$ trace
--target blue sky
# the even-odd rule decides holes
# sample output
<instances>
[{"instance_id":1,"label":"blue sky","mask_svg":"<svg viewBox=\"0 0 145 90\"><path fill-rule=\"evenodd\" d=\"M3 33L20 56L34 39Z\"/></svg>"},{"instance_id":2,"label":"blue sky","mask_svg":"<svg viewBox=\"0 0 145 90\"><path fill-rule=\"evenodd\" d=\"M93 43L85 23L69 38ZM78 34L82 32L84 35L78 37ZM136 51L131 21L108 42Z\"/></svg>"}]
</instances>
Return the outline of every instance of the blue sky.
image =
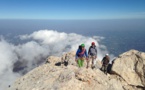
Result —
<instances>
[{"instance_id":1,"label":"blue sky","mask_svg":"<svg viewBox=\"0 0 145 90\"><path fill-rule=\"evenodd\" d=\"M0 0L0 19L145 19L145 0Z\"/></svg>"}]
</instances>

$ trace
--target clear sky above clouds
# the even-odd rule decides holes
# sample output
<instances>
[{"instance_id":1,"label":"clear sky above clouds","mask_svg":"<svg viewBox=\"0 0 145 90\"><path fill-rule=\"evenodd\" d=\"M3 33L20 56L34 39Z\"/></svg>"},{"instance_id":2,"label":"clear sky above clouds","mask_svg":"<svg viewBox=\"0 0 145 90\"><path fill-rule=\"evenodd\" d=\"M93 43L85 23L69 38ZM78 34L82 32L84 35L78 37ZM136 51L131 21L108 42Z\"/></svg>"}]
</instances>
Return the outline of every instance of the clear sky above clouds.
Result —
<instances>
[{"instance_id":1,"label":"clear sky above clouds","mask_svg":"<svg viewBox=\"0 0 145 90\"><path fill-rule=\"evenodd\" d=\"M142 19L144 18L145 20L145 0L0 0L0 19Z\"/></svg>"}]
</instances>

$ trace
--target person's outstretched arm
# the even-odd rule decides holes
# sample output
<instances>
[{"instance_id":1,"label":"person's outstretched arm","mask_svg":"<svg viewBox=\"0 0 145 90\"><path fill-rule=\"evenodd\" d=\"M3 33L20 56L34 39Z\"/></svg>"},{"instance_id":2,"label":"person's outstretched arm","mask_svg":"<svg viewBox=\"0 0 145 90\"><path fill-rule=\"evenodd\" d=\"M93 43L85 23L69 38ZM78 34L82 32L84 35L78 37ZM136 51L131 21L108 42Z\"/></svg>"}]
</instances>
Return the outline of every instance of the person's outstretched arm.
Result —
<instances>
[{"instance_id":1,"label":"person's outstretched arm","mask_svg":"<svg viewBox=\"0 0 145 90\"><path fill-rule=\"evenodd\" d=\"M87 50L85 50L85 56L88 58Z\"/></svg>"}]
</instances>

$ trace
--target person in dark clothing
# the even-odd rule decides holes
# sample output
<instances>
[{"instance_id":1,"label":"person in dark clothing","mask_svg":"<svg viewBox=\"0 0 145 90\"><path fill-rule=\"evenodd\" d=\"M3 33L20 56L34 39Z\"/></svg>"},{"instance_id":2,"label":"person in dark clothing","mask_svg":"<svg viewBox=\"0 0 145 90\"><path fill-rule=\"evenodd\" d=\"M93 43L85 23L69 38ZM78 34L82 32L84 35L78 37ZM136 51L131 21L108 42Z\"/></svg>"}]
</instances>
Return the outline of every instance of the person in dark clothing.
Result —
<instances>
[{"instance_id":1,"label":"person in dark clothing","mask_svg":"<svg viewBox=\"0 0 145 90\"><path fill-rule=\"evenodd\" d=\"M110 61L107 68L107 72L111 74L111 70L114 63L115 58L114 60Z\"/></svg>"},{"instance_id":2,"label":"person in dark clothing","mask_svg":"<svg viewBox=\"0 0 145 90\"><path fill-rule=\"evenodd\" d=\"M107 69L110 59L109 55L107 53L104 58L103 58L101 62L102 64L101 70L106 74L107 74Z\"/></svg>"}]
</instances>

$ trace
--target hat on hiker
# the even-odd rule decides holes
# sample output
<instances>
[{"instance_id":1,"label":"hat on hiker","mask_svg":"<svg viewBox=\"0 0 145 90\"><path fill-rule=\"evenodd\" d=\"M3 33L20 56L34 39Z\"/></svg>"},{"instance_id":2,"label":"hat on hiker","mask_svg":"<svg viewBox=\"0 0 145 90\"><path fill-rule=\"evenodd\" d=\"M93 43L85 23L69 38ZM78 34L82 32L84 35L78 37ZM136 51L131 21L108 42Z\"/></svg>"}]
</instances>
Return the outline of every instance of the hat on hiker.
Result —
<instances>
[{"instance_id":1,"label":"hat on hiker","mask_svg":"<svg viewBox=\"0 0 145 90\"><path fill-rule=\"evenodd\" d=\"M92 42L92 45L95 45L95 42Z\"/></svg>"},{"instance_id":2,"label":"hat on hiker","mask_svg":"<svg viewBox=\"0 0 145 90\"><path fill-rule=\"evenodd\" d=\"M109 56L109 54L104 55L107 56Z\"/></svg>"},{"instance_id":3,"label":"hat on hiker","mask_svg":"<svg viewBox=\"0 0 145 90\"><path fill-rule=\"evenodd\" d=\"M85 44L81 44L82 47L85 47Z\"/></svg>"}]
</instances>

